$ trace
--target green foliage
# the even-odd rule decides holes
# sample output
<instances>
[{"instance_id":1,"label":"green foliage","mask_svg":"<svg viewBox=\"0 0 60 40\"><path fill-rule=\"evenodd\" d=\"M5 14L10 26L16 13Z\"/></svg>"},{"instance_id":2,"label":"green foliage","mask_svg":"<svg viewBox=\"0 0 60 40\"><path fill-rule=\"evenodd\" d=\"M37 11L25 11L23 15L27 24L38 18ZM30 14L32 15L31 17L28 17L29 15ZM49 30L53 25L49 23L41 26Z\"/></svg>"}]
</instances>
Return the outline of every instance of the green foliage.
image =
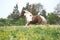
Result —
<instances>
[{"instance_id":1,"label":"green foliage","mask_svg":"<svg viewBox=\"0 0 60 40\"><path fill-rule=\"evenodd\" d=\"M4 26L6 22L6 19L0 18L0 26Z\"/></svg>"},{"instance_id":2,"label":"green foliage","mask_svg":"<svg viewBox=\"0 0 60 40\"><path fill-rule=\"evenodd\" d=\"M39 26L36 26L36 25L35 26L32 26L32 25L28 26L28 28L26 28L22 26L10 26L10 27L0 27L0 40L60 40L60 27L58 27L58 25L56 27L54 25L49 25L50 27L44 27L44 26L40 26L40 25ZM31 26L31 27L30 27ZM51 27L52 26L52 27Z\"/></svg>"},{"instance_id":3,"label":"green foliage","mask_svg":"<svg viewBox=\"0 0 60 40\"><path fill-rule=\"evenodd\" d=\"M15 8L14 6L13 12L6 18L11 19L18 19L19 18L19 14L18 5L16 4Z\"/></svg>"},{"instance_id":4,"label":"green foliage","mask_svg":"<svg viewBox=\"0 0 60 40\"><path fill-rule=\"evenodd\" d=\"M60 17L60 3L58 3L55 9L54 13L59 17Z\"/></svg>"},{"instance_id":5,"label":"green foliage","mask_svg":"<svg viewBox=\"0 0 60 40\"><path fill-rule=\"evenodd\" d=\"M43 5L39 3L35 4L31 4L27 3L25 8L24 6L23 9L27 9L29 11L34 15L38 15L36 14L41 11L42 8L43 10Z\"/></svg>"},{"instance_id":6,"label":"green foliage","mask_svg":"<svg viewBox=\"0 0 60 40\"><path fill-rule=\"evenodd\" d=\"M20 19L18 7L17 3L16 6L14 8L12 13L7 17L8 19L6 21L6 25L20 25L24 24L23 21L25 19Z\"/></svg>"},{"instance_id":7,"label":"green foliage","mask_svg":"<svg viewBox=\"0 0 60 40\"><path fill-rule=\"evenodd\" d=\"M46 11L44 10L43 9L41 15L45 17L46 19Z\"/></svg>"},{"instance_id":8,"label":"green foliage","mask_svg":"<svg viewBox=\"0 0 60 40\"><path fill-rule=\"evenodd\" d=\"M15 25L19 25L17 26L21 25L25 25L25 17L21 17L20 19L15 22Z\"/></svg>"},{"instance_id":9,"label":"green foliage","mask_svg":"<svg viewBox=\"0 0 60 40\"><path fill-rule=\"evenodd\" d=\"M59 21L56 21L60 19L59 18L56 14L52 13L49 13L48 16L48 23L51 24L58 24Z\"/></svg>"},{"instance_id":10,"label":"green foliage","mask_svg":"<svg viewBox=\"0 0 60 40\"><path fill-rule=\"evenodd\" d=\"M15 21L12 19L7 19L6 22L6 26L11 26L15 24Z\"/></svg>"}]
</instances>

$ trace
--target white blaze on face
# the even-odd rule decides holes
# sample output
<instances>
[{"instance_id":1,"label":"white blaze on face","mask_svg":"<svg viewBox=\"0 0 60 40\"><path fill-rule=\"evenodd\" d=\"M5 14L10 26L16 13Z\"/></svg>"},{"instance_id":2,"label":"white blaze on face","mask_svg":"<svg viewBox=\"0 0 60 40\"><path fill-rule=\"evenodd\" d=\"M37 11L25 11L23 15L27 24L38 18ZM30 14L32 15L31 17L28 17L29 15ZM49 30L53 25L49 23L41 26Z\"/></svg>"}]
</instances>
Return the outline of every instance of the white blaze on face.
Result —
<instances>
[{"instance_id":1,"label":"white blaze on face","mask_svg":"<svg viewBox=\"0 0 60 40\"><path fill-rule=\"evenodd\" d=\"M29 12L28 12L23 15L27 17L26 18L28 22L32 21L32 19L33 15Z\"/></svg>"}]
</instances>

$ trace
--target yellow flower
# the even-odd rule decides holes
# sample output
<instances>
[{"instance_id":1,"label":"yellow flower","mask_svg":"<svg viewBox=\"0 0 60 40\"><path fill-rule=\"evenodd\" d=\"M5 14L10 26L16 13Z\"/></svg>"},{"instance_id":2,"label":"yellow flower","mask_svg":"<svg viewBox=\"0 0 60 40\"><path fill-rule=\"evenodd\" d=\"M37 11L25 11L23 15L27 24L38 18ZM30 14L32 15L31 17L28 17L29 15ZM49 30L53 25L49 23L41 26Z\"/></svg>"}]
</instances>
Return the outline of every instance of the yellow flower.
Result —
<instances>
[{"instance_id":1,"label":"yellow flower","mask_svg":"<svg viewBox=\"0 0 60 40\"><path fill-rule=\"evenodd\" d=\"M30 36L34 38L38 38L37 34L30 34Z\"/></svg>"},{"instance_id":2,"label":"yellow flower","mask_svg":"<svg viewBox=\"0 0 60 40\"><path fill-rule=\"evenodd\" d=\"M19 37L23 37L25 33L23 32L19 32L21 33L17 33L16 36Z\"/></svg>"},{"instance_id":3,"label":"yellow flower","mask_svg":"<svg viewBox=\"0 0 60 40\"><path fill-rule=\"evenodd\" d=\"M28 40L28 39L24 37L25 38L20 38L20 40Z\"/></svg>"},{"instance_id":4,"label":"yellow flower","mask_svg":"<svg viewBox=\"0 0 60 40\"><path fill-rule=\"evenodd\" d=\"M11 29L12 31L16 30L16 26L12 26Z\"/></svg>"}]
</instances>

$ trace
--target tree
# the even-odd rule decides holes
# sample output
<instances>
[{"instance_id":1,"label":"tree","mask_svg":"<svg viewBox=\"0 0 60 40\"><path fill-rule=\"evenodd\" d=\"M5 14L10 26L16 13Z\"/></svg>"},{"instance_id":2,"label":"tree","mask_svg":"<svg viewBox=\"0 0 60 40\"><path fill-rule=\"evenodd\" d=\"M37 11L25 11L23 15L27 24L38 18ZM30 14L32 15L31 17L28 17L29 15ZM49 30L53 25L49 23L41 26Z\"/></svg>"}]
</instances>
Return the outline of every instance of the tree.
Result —
<instances>
[{"instance_id":1,"label":"tree","mask_svg":"<svg viewBox=\"0 0 60 40\"><path fill-rule=\"evenodd\" d=\"M29 11L30 11L31 5L28 4L30 3L27 3L25 8Z\"/></svg>"},{"instance_id":2,"label":"tree","mask_svg":"<svg viewBox=\"0 0 60 40\"><path fill-rule=\"evenodd\" d=\"M30 5L32 6L30 10L30 11L33 15L37 15L37 12L35 8L35 4Z\"/></svg>"},{"instance_id":3,"label":"tree","mask_svg":"<svg viewBox=\"0 0 60 40\"><path fill-rule=\"evenodd\" d=\"M16 21L20 18L19 15L18 5L16 3L16 6L14 8L12 13L6 18L8 18L7 20L8 22L7 21L8 25L14 25Z\"/></svg>"},{"instance_id":4,"label":"tree","mask_svg":"<svg viewBox=\"0 0 60 40\"><path fill-rule=\"evenodd\" d=\"M54 12L59 18L60 16L60 3L58 4L57 5Z\"/></svg>"},{"instance_id":5,"label":"tree","mask_svg":"<svg viewBox=\"0 0 60 40\"><path fill-rule=\"evenodd\" d=\"M37 15L37 13L41 11L43 8L43 7L40 3L36 4L31 4L27 3L26 6L27 7L22 7L32 13L33 15Z\"/></svg>"},{"instance_id":6,"label":"tree","mask_svg":"<svg viewBox=\"0 0 60 40\"><path fill-rule=\"evenodd\" d=\"M54 14L56 14L57 18L57 24L60 24L60 3L58 3L55 9Z\"/></svg>"},{"instance_id":7,"label":"tree","mask_svg":"<svg viewBox=\"0 0 60 40\"><path fill-rule=\"evenodd\" d=\"M20 16L19 15L18 5L16 3L16 5L13 10L13 12L6 18L10 18L8 19L12 18L10 19L16 19Z\"/></svg>"},{"instance_id":8,"label":"tree","mask_svg":"<svg viewBox=\"0 0 60 40\"><path fill-rule=\"evenodd\" d=\"M43 10L43 5L40 3L36 4L35 3L35 8L37 12L41 12L42 8Z\"/></svg>"},{"instance_id":9,"label":"tree","mask_svg":"<svg viewBox=\"0 0 60 40\"><path fill-rule=\"evenodd\" d=\"M41 15L45 17L46 19L46 11L44 10L43 9Z\"/></svg>"},{"instance_id":10,"label":"tree","mask_svg":"<svg viewBox=\"0 0 60 40\"><path fill-rule=\"evenodd\" d=\"M0 26L4 26L6 23L6 19L2 18L0 18Z\"/></svg>"},{"instance_id":11,"label":"tree","mask_svg":"<svg viewBox=\"0 0 60 40\"><path fill-rule=\"evenodd\" d=\"M48 16L48 23L51 24L59 24L59 19L57 15L53 13L49 13Z\"/></svg>"}]
</instances>

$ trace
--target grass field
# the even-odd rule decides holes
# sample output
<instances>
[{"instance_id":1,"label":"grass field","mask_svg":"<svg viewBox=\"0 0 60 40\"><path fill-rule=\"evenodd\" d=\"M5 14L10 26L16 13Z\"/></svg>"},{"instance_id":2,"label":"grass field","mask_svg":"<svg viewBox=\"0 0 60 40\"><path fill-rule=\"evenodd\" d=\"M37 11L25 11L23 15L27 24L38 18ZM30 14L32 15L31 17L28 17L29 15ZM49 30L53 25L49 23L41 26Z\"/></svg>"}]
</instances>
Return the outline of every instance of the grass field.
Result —
<instances>
[{"instance_id":1,"label":"grass field","mask_svg":"<svg viewBox=\"0 0 60 40\"><path fill-rule=\"evenodd\" d=\"M28 27L20 26L8 26L0 27L0 40L60 40L60 25L49 25L49 27L47 27L43 25L29 25Z\"/></svg>"}]
</instances>

